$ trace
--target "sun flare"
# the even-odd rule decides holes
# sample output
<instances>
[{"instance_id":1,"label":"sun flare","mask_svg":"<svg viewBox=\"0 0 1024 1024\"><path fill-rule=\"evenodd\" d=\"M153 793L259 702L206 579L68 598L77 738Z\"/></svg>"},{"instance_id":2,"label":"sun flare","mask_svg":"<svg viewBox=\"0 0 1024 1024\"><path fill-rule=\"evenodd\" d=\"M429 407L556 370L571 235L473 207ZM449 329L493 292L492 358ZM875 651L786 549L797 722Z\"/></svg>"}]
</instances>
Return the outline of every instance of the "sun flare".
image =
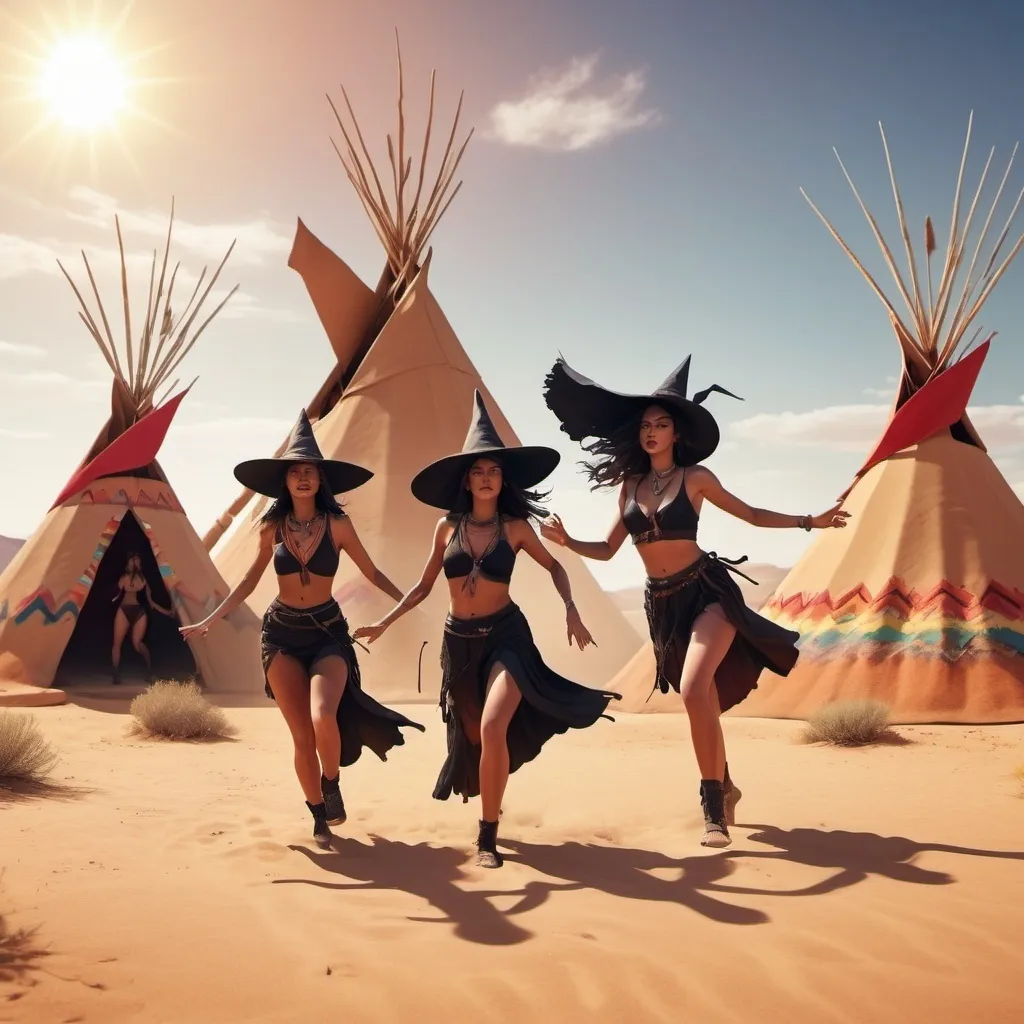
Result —
<instances>
[{"instance_id":1,"label":"sun flare","mask_svg":"<svg viewBox=\"0 0 1024 1024\"><path fill-rule=\"evenodd\" d=\"M41 98L48 104L51 114L68 129L81 132L92 132L113 125L126 104L129 87L128 75L111 42L99 35L81 35L62 39L55 45L43 67L39 88Z\"/></svg>"}]
</instances>

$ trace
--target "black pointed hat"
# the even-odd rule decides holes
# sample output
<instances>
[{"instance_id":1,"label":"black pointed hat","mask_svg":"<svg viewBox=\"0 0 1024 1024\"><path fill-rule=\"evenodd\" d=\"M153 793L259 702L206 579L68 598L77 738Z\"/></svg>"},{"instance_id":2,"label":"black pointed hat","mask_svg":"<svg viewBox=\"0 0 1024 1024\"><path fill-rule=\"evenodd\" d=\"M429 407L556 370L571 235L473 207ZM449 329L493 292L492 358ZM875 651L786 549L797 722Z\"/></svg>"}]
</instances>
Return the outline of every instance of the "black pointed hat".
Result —
<instances>
[{"instance_id":1,"label":"black pointed hat","mask_svg":"<svg viewBox=\"0 0 1024 1024\"><path fill-rule=\"evenodd\" d=\"M720 443L720 430L713 416L702 404L713 391L743 400L716 384L687 398L690 355L684 360L654 392L644 395L621 394L605 388L576 372L560 356L546 377L544 392L546 403L561 423L561 429L577 442L589 437L610 438L633 417L641 415L645 408L653 404L665 406L678 417L682 429L679 446L684 465L694 465L709 457Z\"/></svg>"},{"instance_id":2,"label":"black pointed hat","mask_svg":"<svg viewBox=\"0 0 1024 1024\"><path fill-rule=\"evenodd\" d=\"M411 483L412 494L422 503L448 511L455 507L467 473L477 459L484 457L493 458L501 464L504 475L522 489L529 489L544 480L558 465L561 456L556 450L541 446L506 446L501 439L489 415L479 390L475 390L471 423L461 452L436 460L418 473Z\"/></svg>"},{"instance_id":3,"label":"black pointed hat","mask_svg":"<svg viewBox=\"0 0 1024 1024\"><path fill-rule=\"evenodd\" d=\"M275 498L281 495L285 476L290 465L298 463L311 463L316 465L334 495L355 489L372 478L373 473L365 468L344 461L325 459L315 438L312 426L304 408L293 428L283 451L279 456L245 461L235 467L234 474L237 480L252 491Z\"/></svg>"}]
</instances>

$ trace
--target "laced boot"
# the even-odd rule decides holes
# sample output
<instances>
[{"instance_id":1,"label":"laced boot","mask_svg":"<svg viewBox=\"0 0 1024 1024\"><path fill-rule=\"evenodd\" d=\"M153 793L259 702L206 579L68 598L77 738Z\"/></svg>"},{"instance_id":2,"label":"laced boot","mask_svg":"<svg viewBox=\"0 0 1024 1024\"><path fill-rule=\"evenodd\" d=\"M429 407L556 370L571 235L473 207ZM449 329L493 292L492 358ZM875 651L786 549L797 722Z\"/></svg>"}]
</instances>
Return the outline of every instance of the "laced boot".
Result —
<instances>
[{"instance_id":1,"label":"laced boot","mask_svg":"<svg viewBox=\"0 0 1024 1024\"><path fill-rule=\"evenodd\" d=\"M340 789L340 774L333 779L328 779L322 775L321 780L321 791L326 809L327 821L328 825L341 825L348 819Z\"/></svg>"},{"instance_id":2,"label":"laced boot","mask_svg":"<svg viewBox=\"0 0 1024 1024\"><path fill-rule=\"evenodd\" d=\"M328 825L326 808L324 802L314 805L306 801L306 805L313 817L314 822L313 829L313 838L318 847L325 849L330 849L333 836Z\"/></svg>"},{"instance_id":3,"label":"laced boot","mask_svg":"<svg viewBox=\"0 0 1024 1024\"><path fill-rule=\"evenodd\" d=\"M705 829L701 841L702 846L720 848L729 846L731 841L725 817L723 783L717 780L701 780L700 790L705 822Z\"/></svg>"},{"instance_id":4,"label":"laced boot","mask_svg":"<svg viewBox=\"0 0 1024 1024\"><path fill-rule=\"evenodd\" d=\"M497 850L496 845L498 821L489 822L481 819L479 823L477 866L488 868L500 868L503 864L503 858Z\"/></svg>"}]
</instances>

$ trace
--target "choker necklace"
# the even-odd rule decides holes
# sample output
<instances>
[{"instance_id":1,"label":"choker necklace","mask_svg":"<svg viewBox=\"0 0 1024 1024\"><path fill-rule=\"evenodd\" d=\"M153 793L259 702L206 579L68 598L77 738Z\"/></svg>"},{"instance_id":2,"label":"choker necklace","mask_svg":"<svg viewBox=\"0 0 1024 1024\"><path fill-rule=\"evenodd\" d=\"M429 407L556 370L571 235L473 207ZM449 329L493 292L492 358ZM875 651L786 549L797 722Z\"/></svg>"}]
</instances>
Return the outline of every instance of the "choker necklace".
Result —
<instances>
[{"instance_id":1,"label":"choker necklace","mask_svg":"<svg viewBox=\"0 0 1024 1024\"><path fill-rule=\"evenodd\" d=\"M486 520L478 520L473 517L472 513L467 513L467 520L470 525L481 527L496 525L499 519L499 515L497 513L492 517Z\"/></svg>"},{"instance_id":2,"label":"choker necklace","mask_svg":"<svg viewBox=\"0 0 1024 1024\"><path fill-rule=\"evenodd\" d=\"M650 476L650 485L652 493L656 496L660 494L663 489L662 481L674 474L678 468L674 465L669 469L660 473L652 468Z\"/></svg>"},{"instance_id":3,"label":"choker necklace","mask_svg":"<svg viewBox=\"0 0 1024 1024\"><path fill-rule=\"evenodd\" d=\"M320 517L320 513L317 511L311 519L305 522L300 522L293 514L289 514L288 519L289 528L294 532L300 532L304 535L308 535L312 526Z\"/></svg>"}]
</instances>

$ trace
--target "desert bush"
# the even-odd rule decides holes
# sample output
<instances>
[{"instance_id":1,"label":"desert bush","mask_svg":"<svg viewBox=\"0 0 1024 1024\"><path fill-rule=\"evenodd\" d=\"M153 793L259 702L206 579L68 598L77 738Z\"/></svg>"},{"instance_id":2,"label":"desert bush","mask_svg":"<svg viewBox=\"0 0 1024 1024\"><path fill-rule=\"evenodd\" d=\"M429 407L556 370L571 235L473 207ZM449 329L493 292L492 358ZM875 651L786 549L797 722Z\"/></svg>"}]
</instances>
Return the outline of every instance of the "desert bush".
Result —
<instances>
[{"instance_id":1,"label":"desert bush","mask_svg":"<svg viewBox=\"0 0 1024 1024\"><path fill-rule=\"evenodd\" d=\"M57 754L46 740L35 718L31 715L4 710L0 715L0 785L11 783L43 784L58 762Z\"/></svg>"},{"instance_id":2,"label":"desert bush","mask_svg":"<svg viewBox=\"0 0 1024 1024\"><path fill-rule=\"evenodd\" d=\"M896 734L890 729L890 710L885 704L872 700L848 700L834 702L824 705L810 716L801 737L802 741L808 743L820 742L838 746L855 746L866 745L894 738Z\"/></svg>"},{"instance_id":3,"label":"desert bush","mask_svg":"<svg viewBox=\"0 0 1024 1024\"><path fill-rule=\"evenodd\" d=\"M229 738L235 731L221 709L208 702L195 682L157 681L132 700L129 711L133 718L132 731L138 734L177 740Z\"/></svg>"}]
</instances>

